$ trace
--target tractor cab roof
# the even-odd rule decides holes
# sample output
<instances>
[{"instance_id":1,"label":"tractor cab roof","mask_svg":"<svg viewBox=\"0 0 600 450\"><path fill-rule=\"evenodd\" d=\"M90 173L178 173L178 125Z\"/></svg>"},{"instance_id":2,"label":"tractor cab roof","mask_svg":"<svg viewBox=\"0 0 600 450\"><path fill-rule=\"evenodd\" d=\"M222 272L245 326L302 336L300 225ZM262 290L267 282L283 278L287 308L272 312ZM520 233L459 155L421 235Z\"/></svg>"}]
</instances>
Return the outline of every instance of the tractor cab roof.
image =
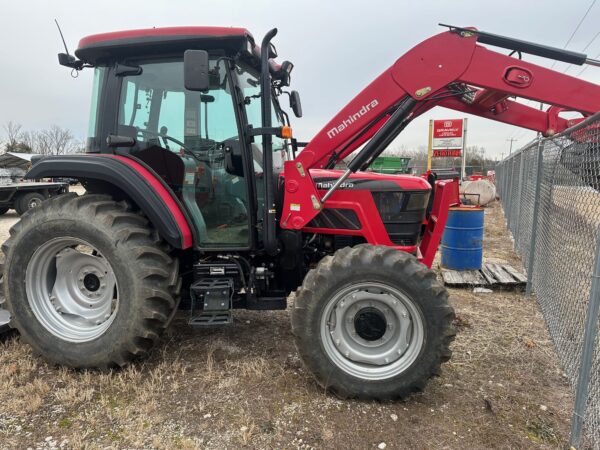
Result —
<instances>
[{"instance_id":1,"label":"tractor cab roof","mask_svg":"<svg viewBox=\"0 0 600 450\"><path fill-rule=\"evenodd\" d=\"M191 27L171 27L129 30L90 35L81 39L75 54L78 58L86 63L93 65L100 63L104 60L130 56L159 55L190 49L218 49L229 50L234 53L243 49L255 49L254 39L250 32L244 28L224 27L206 27L195 26Z\"/></svg>"}]
</instances>

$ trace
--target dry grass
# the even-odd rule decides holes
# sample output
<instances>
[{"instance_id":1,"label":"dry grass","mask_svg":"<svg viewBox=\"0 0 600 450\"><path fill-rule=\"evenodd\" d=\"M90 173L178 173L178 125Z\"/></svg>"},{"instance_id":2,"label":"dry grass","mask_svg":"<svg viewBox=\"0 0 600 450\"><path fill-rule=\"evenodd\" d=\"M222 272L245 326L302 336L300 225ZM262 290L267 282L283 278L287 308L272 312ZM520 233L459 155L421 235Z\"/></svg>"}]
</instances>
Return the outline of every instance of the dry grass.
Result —
<instances>
[{"instance_id":1,"label":"dry grass","mask_svg":"<svg viewBox=\"0 0 600 450\"><path fill-rule=\"evenodd\" d=\"M425 391L404 402L375 403L339 400L323 392L303 368L293 347L288 312L236 312L235 326L207 330L191 329L185 325L185 315L178 316L164 339L147 361L117 372L101 373L51 367L32 355L28 347L13 335L0 344L0 448L72 448L76 449L135 448L177 449L268 448L375 448L384 441L388 448L562 448L567 438L571 400L568 385L558 365L544 325L534 302L513 291L479 295L467 290L451 290L451 300L459 317L453 360L445 365L441 377L432 380ZM486 211L486 255L518 264L505 230L500 209L496 204ZM10 214L0 219L2 231L11 220Z\"/></svg>"}]
</instances>

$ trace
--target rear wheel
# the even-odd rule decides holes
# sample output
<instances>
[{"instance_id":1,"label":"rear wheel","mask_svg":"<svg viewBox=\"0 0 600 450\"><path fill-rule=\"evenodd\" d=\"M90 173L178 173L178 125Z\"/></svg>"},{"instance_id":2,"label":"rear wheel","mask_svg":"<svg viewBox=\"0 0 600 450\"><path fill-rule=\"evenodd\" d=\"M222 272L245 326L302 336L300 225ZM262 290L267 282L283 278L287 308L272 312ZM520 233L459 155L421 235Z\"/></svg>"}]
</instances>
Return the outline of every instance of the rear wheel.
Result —
<instances>
[{"instance_id":1,"label":"rear wheel","mask_svg":"<svg viewBox=\"0 0 600 450\"><path fill-rule=\"evenodd\" d=\"M41 194L37 192L30 192L22 195L16 199L15 204L15 208L16 212L20 215L24 214L27 210L39 207L46 198Z\"/></svg>"},{"instance_id":2,"label":"rear wheel","mask_svg":"<svg viewBox=\"0 0 600 450\"><path fill-rule=\"evenodd\" d=\"M303 360L321 385L342 397L356 397L368 399L384 399L401 398L422 389L429 378L438 373L441 363L449 359L451 353L449 345L454 336L452 322L454 314L447 300L447 292L434 275L413 256L388 247L361 245L353 248L345 248L322 260L316 269L310 271L297 293L292 316L292 325L297 347Z\"/></svg>"},{"instance_id":3,"label":"rear wheel","mask_svg":"<svg viewBox=\"0 0 600 450\"><path fill-rule=\"evenodd\" d=\"M7 307L12 315L12 324L35 351L49 361L79 368L105 368L119 366L147 353L170 322L177 305L179 290L178 262L167 254L167 250L144 217L131 211L125 202L117 203L107 196L88 194L79 197L74 193L51 198L42 204L34 213L25 215L10 231L11 235L2 248L6 256L3 279Z\"/></svg>"}]
</instances>

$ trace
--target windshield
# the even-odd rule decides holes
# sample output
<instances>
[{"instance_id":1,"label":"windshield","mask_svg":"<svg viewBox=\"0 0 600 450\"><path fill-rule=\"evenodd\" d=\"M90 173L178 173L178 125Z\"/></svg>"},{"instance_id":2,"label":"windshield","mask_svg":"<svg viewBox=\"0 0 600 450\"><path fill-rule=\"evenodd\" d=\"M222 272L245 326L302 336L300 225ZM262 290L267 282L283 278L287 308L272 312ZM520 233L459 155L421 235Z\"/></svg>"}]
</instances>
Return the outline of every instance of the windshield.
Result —
<instances>
[{"instance_id":1,"label":"windshield","mask_svg":"<svg viewBox=\"0 0 600 450\"><path fill-rule=\"evenodd\" d=\"M242 91L244 98L245 107L248 123L256 127L260 127L262 123L260 90L260 78L258 72L244 65L236 65L236 72L238 83ZM285 140L276 136L272 136L273 163L274 169L277 173L283 170L283 163L287 158ZM253 151L255 163L255 171L262 171L261 167L262 153L261 136L256 136ZM276 103L274 102L272 110L272 126L283 125Z\"/></svg>"},{"instance_id":2,"label":"windshield","mask_svg":"<svg viewBox=\"0 0 600 450\"><path fill-rule=\"evenodd\" d=\"M208 92L202 93L185 90L182 85L183 75L183 64L182 60L145 63L141 65L143 71L140 75L124 77L119 110L119 135L134 137L140 147L158 145L173 151L180 151L183 147L193 152L207 150L214 147L216 143L238 138L237 122L226 73L225 60L210 60L211 85Z\"/></svg>"}]
</instances>

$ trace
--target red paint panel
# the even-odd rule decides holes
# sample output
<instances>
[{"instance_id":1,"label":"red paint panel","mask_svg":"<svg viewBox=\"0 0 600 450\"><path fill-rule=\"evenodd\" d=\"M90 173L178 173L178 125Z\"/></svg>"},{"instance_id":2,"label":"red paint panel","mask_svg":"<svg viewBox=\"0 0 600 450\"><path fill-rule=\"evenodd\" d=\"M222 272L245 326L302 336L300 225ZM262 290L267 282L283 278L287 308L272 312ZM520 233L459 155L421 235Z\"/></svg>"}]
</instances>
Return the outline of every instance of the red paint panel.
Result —
<instances>
[{"instance_id":1,"label":"red paint panel","mask_svg":"<svg viewBox=\"0 0 600 450\"><path fill-rule=\"evenodd\" d=\"M313 233L343 235L354 235L363 236L368 243L375 245L385 245L403 251L410 253L416 253L417 246L397 246L389 239L389 235L381 218L370 190L337 190L326 202L327 208L338 209L349 209L354 211L361 224L361 229L355 230L325 228L309 227L303 227L302 231L308 233ZM325 191L319 191L323 195ZM424 182L428 188L428 184Z\"/></svg>"},{"instance_id":2,"label":"red paint panel","mask_svg":"<svg viewBox=\"0 0 600 450\"><path fill-rule=\"evenodd\" d=\"M80 49L87 46L109 41L121 40L161 36L165 37L174 36L196 36L203 37L212 36L216 37L235 36L251 36L248 30L243 28L225 27L164 27L162 28L140 29L104 33L92 35L85 37L80 40L78 48Z\"/></svg>"},{"instance_id":3,"label":"red paint panel","mask_svg":"<svg viewBox=\"0 0 600 450\"><path fill-rule=\"evenodd\" d=\"M419 247L420 259L423 264L430 268L433 263L447 220L449 207L460 204L459 195L459 184L457 179L455 180L440 180L435 183L434 190L434 200L432 209L425 225L425 230Z\"/></svg>"},{"instance_id":4,"label":"red paint panel","mask_svg":"<svg viewBox=\"0 0 600 450\"><path fill-rule=\"evenodd\" d=\"M426 190L430 189L430 185L424 180L422 178L411 175L395 175L383 174L375 172L357 172L350 175L347 182L357 179L379 181L390 181L398 185L400 190ZM338 179L345 171L341 170L311 169L310 172L311 177L315 180L326 178ZM327 191L320 191L321 195Z\"/></svg>"},{"instance_id":5,"label":"red paint panel","mask_svg":"<svg viewBox=\"0 0 600 450\"><path fill-rule=\"evenodd\" d=\"M103 154L98 156L110 157L116 159L132 168L142 176L151 186L155 190L166 205L175 219L182 236L182 249L186 249L191 247L193 242L192 233L188 223L178 205L160 181L149 171L143 166L135 161L125 157L116 155Z\"/></svg>"},{"instance_id":6,"label":"red paint panel","mask_svg":"<svg viewBox=\"0 0 600 450\"><path fill-rule=\"evenodd\" d=\"M552 105L563 107L568 110L578 111L585 114L592 114L600 110L600 86L550 69L494 52L482 46L477 46L472 60L459 80L468 84L522 97ZM510 80L511 73L516 70L528 74L527 84L516 86Z\"/></svg>"}]
</instances>

